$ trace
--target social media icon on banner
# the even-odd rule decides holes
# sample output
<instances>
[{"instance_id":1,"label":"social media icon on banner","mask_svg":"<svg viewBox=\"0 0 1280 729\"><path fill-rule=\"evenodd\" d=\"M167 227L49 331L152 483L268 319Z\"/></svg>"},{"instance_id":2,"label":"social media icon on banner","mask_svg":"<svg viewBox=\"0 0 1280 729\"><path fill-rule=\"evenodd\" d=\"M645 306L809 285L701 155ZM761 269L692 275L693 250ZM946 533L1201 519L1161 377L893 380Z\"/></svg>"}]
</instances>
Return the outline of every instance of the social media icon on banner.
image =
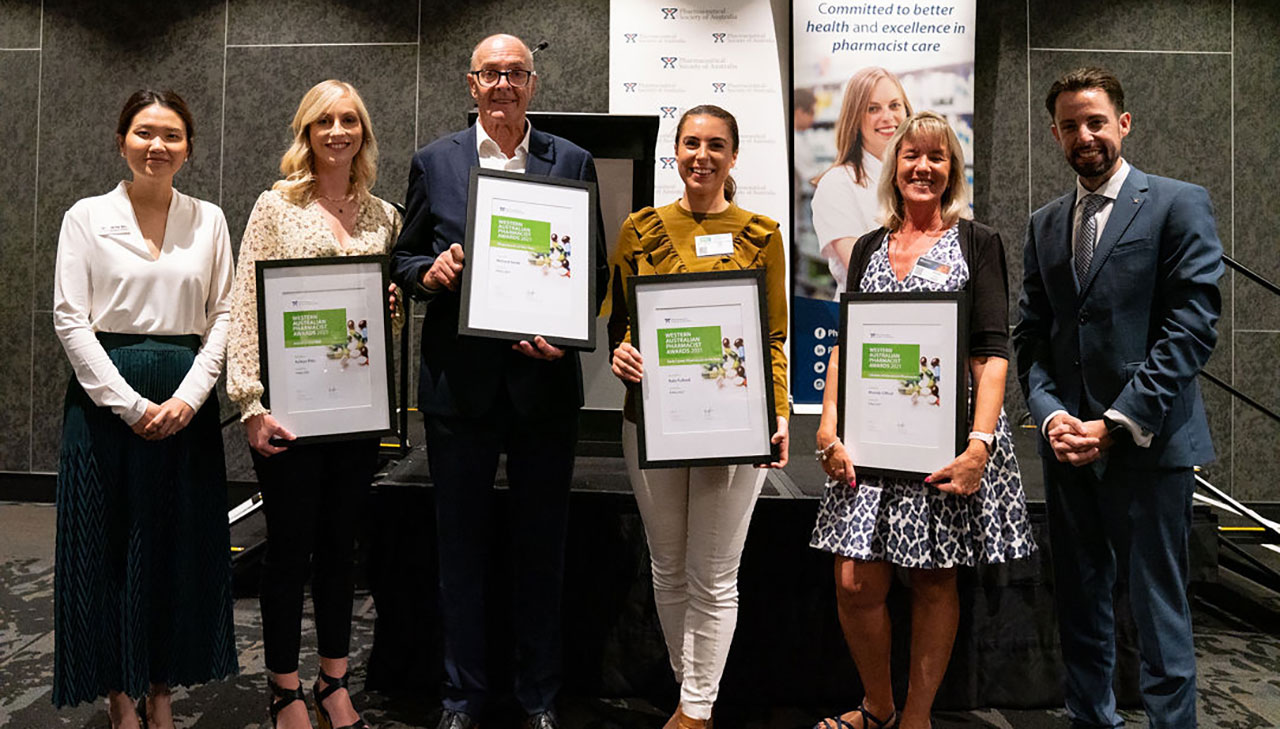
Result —
<instances>
[{"instance_id":1,"label":"social media icon on banner","mask_svg":"<svg viewBox=\"0 0 1280 729\"><path fill-rule=\"evenodd\" d=\"M813 388L817 391L823 391L825 388L825 379L815 379L813 383Z\"/></svg>"},{"instance_id":2,"label":"social media icon on banner","mask_svg":"<svg viewBox=\"0 0 1280 729\"><path fill-rule=\"evenodd\" d=\"M826 364L820 360L814 363L814 369L815 373L821 374L825 372Z\"/></svg>"},{"instance_id":3,"label":"social media icon on banner","mask_svg":"<svg viewBox=\"0 0 1280 729\"><path fill-rule=\"evenodd\" d=\"M814 348L814 354L819 357L826 355L828 349L822 344L817 344Z\"/></svg>"}]
</instances>

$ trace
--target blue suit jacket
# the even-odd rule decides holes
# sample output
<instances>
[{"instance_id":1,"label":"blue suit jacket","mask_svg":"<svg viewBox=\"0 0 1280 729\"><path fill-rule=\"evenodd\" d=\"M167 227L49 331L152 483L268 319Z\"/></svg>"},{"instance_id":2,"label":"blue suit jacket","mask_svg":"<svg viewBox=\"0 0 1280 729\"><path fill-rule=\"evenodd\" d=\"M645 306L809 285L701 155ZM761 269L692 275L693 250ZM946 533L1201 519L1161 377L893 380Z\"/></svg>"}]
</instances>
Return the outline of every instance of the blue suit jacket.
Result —
<instances>
[{"instance_id":1,"label":"blue suit jacket","mask_svg":"<svg viewBox=\"0 0 1280 729\"><path fill-rule=\"evenodd\" d=\"M479 165L475 127L437 139L416 153L411 163L403 228L392 254L392 279L426 305L421 338L421 362L418 393L419 408L429 415L478 417L489 412L503 387L521 414L572 415L582 403L582 384L577 352L569 351L561 360L550 362L533 359L511 350L512 342L457 335L460 295L451 291L431 292L421 286L422 277L438 256L454 243L463 243L466 233L470 169ZM526 171L531 174L595 181L596 173L592 155L570 141L532 129ZM605 243L601 233L594 242L598 306L603 300L608 281ZM597 208L597 231L603 231Z\"/></svg>"},{"instance_id":2,"label":"blue suit jacket","mask_svg":"<svg viewBox=\"0 0 1280 729\"><path fill-rule=\"evenodd\" d=\"M1074 190L1033 213L1027 231L1019 322L1013 333L1019 381L1036 425L1060 408L1084 420L1096 419L1113 407L1155 435L1150 448L1140 448L1124 439L1108 452L1108 463L1141 468L1187 467L1212 461L1214 454L1197 378L1216 344L1221 298L1217 283L1222 271L1222 252L1207 191L1196 185L1146 174L1131 167L1100 238L1087 277L1077 286L1070 257ZM1041 457L1054 458L1047 440L1040 438Z\"/></svg>"}]
</instances>

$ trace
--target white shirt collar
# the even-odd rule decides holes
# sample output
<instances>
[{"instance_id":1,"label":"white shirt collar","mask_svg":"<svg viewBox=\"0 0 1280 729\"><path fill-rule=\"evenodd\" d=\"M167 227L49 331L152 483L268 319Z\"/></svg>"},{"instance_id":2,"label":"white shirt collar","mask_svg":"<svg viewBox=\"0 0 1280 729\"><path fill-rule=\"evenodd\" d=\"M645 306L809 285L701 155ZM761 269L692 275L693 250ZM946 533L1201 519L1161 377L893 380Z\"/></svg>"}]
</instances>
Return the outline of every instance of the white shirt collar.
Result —
<instances>
[{"instance_id":1,"label":"white shirt collar","mask_svg":"<svg viewBox=\"0 0 1280 729\"><path fill-rule=\"evenodd\" d=\"M489 136L478 118L475 124L477 135L477 153L481 159L487 158L505 160L513 160L527 158L529 150L532 124L526 119L524 137L517 146L512 157L508 158L502 151L498 143Z\"/></svg>"},{"instance_id":2,"label":"white shirt collar","mask_svg":"<svg viewBox=\"0 0 1280 729\"><path fill-rule=\"evenodd\" d=\"M1123 185L1131 169L1128 161L1122 158L1120 168L1101 186L1096 190L1090 191L1085 188L1077 176L1077 193L1075 201L1077 205L1087 196L1093 194L1101 195L1111 201L1116 200Z\"/></svg>"}]
</instances>

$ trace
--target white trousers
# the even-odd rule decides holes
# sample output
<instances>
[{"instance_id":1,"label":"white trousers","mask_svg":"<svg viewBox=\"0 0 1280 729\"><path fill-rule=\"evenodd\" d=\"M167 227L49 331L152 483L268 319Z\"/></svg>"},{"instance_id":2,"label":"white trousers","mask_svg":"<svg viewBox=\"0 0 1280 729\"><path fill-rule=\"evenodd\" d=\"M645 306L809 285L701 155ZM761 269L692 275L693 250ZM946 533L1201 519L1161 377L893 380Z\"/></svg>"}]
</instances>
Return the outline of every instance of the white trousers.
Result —
<instances>
[{"instance_id":1,"label":"white trousers","mask_svg":"<svg viewBox=\"0 0 1280 729\"><path fill-rule=\"evenodd\" d=\"M655 602L676 680L681 683L681 711L695 720L710 718L737 620L738 604L738 568L752 512L766 473L750 465L642 470L638 467L637 425L623 420L623 447L627 468L645 528L651 557Z\"/></svg>"}]
</instances>

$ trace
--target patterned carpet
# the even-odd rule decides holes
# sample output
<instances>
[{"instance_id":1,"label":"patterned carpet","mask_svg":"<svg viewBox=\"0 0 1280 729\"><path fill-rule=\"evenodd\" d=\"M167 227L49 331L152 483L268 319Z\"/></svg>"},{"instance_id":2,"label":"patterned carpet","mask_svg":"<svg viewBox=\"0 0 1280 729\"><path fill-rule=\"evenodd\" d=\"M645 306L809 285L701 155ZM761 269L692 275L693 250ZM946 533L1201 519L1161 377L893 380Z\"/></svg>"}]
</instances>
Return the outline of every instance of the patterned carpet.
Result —
<instances>
[{"instance_id":1,"label":"patterned carpet","mask_svg":"<svg viewBox=\"0 0 1280 729\"><path fill-rule=\"evenodd\" d=\"M52 616L54 509L48 505L0 503L0 728L108 727L104 702L56 711L50 701L53 643ZM1280 599L1224 577L1224 587L1197 597L1195 620L1199 672L1200 726L1215 729L1280 728ZM178 728L187 729L255 729L268 727L260 622L256 599L238 599L235 606L236 637L241 673L234 679L175 692L174 705ZM362 666L372 644L374 611L371 599L358 595L353 629L353 694L367 721L382 729L432 729L437 715L435 686L424 686L421 697L387 697L363 690ZM562 701L561 716L565 729L658 729L668 714L645 701L568 697ZM741 707L717 706L717 726L723 729L798 729L846 707ZM1062 710L1018 711L992 709L938 714L935 718L937 728L1065 729L1068 725ZM310 616L304 616L303 675L315 667ZM486 724L485 729L518 725L518 718L511 711ZM1129 727L1147 727L1141 712L1125 712ZM1246 618L1235 610L1241 604L1251 605Z\"/></svg>"}]
</instances>

